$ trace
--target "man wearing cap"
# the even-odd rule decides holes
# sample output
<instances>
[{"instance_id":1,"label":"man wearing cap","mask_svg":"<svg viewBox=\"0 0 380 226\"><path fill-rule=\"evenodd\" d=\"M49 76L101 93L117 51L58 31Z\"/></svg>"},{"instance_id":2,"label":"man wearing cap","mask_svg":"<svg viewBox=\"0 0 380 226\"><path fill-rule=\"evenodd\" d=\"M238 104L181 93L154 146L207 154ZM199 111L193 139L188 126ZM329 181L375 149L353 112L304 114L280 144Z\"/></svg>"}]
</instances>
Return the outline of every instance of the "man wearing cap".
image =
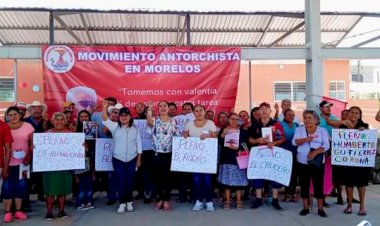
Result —
<instances>
[{"instance_id":1,"label":"man wearing cap","mask_svg":"<svg viewBox=\"0 0 380 226\"><path fill-rule=\"evenodd\" d=\"M343 121L341 120L337 117L331 114L331 106L333 106L333 104L325 100L324 100L319 104L320 112L321 112L320 119L320 125L318 126L325 128L328 132L331 140L332 133L332 129L335 128L339 128L339 126L344 125L348 126L351 123L347 120Z\"/></svg>"},{"instance_id":2,"label":"man wearing cap","mask_svg":"<svg viewBox=\"0 0 380 226\"><path fill-rule=\"evenodd\" d=\"M63 104L63 111L69 111L73 113L74 111L75 104L74 103L69 101L65 101Z\"/></svg>"},{"instance_id":3,"label":"man wearing cap","mask_svg":"<svg viewBox=\"0 0 380 226\"><path fill-rule=\"evenodd\" d=\"M29 112L30 116L24 119L24 121L30 123L34 128L35 129L35 133L42 133L49 129L53 127L49 120L45 120L43 117L46 113L47 109L47 106L39 101L34 101L26 107Z\"/></svg>"},{"instance_id":4,"label":"man wearing cap","mask_svg":"<svg viewBox=\"0 0 380 226\"><path fill-rule=\"evenodd\" d=\"M11 145L13 141L13 140L10 128L6 123L1 120L0 121L0 188L2 187L3 177L7 177L9 175L4 175L3 173L4 161L5 153L11 153ZM8 172L6 169L4 172ZM0 189L0 193L1 195L1 191Z\"/></svg>"},{"instance_id":5,"label":"man wearing cap","mask_svg":"<svg viewBox=\"0 0 380 226\"><path fill-rule=\"evenodd\" d=\"M46 113L47 109L47 106L39 101L34 101L26 107L28 111L30 116L24 119L24 121L30 123L33 127L35 131L33 132L36 133L42 133L48 130L49 129L53 128L53 126L50 121L43 118ZM38 200L43 201L44 201L43 187L42 178L42 174L40 173L33 173L31 177L31 187L35 186L38 194ZM28 201L24 202L28 204Z\"/></svg>"},{"instance_id":6,"label":"man wearing cap","mask_svg":"<svg viewBox=\"0 0 380 226\"><path fill-rule=\"evenodd\" d=\"M287 109L291 109L292 105L291 101L288 99L283 99L281 102L281 107L282 113L279 113L279 106L277 102L274 106L274 107L276 111L274 117L274 119L280 121L278 122L282 122L284 119L284 113ZM301 125L301 123L300 119L296 116L294 118L294 122L300 125Z\"/></svg>"},{"instance_id":7,"label":"man wearing cap","mask_svg":"<svg viewBox=\"0 0 380 226\"><path fill-rule=\"evenodd\" d=\"M279 146L286 142L284 130L281 124L277 121L271 118L270 115L271 111L270 104L266 102L260 103L261 116L260 120L252 125L249 129L249 143L254 146L266 145L270 148L275 146ZM271 205L277 210L282 210L282 208L279 204L278 197L278 190L283 186L275 181L261 180L253 180L253 184L256 190L256 199L252 206L255 209L261 207L263 204L262 198L262 194L265 182L269 182L271 186L273 193L273 197ZM263 136L262 128L270 128L272 135L272 141L271 139Z\"/></svg>"}]
</instances>

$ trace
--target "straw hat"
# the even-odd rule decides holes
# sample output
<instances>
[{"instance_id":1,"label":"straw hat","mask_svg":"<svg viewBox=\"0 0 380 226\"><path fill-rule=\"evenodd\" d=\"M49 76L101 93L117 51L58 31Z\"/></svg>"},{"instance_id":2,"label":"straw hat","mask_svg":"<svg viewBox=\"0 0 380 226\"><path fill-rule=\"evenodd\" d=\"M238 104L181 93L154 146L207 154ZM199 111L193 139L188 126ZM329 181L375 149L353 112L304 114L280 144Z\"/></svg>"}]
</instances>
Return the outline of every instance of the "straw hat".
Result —
<instances>
[{"instance_id":1,"label":"straw hat","mask_svg":"<svg viewBox=\"0 0 380 226\"><path fill-rule=\"evenodd\" d=\"M38 107L38 106L42 108L44 114L47 110L47 106L46 105L41 103L40 101L36 100L31 103L32 104L27 105L27 110L30 111L31 111L31 108L34 107Z\"/></svg>"}]
</instances>

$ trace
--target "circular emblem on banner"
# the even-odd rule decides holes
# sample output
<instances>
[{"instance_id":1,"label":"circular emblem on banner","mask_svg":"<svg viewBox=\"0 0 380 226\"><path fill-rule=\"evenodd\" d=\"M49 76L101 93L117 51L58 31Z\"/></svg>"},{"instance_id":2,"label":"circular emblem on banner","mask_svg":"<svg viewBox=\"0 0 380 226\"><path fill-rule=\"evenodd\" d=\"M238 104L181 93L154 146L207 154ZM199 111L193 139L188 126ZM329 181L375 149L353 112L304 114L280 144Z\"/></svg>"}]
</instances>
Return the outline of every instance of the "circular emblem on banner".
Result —
<instances>
[{"instance_id":1,"label":"circular emblem on banner","mask_svg":"<svg viewBox=\"0 0 380 226\"><path fill-rule=\"evenodd\" d=\"M46 66L52 71L58 73L64 73L70 71L73 66L75 62L75 56L73 51L68 46L60 45L56 45L54 46L50 46L50 47L46 49L44 56L44 61Z\"/></svg>"}]
</instances>

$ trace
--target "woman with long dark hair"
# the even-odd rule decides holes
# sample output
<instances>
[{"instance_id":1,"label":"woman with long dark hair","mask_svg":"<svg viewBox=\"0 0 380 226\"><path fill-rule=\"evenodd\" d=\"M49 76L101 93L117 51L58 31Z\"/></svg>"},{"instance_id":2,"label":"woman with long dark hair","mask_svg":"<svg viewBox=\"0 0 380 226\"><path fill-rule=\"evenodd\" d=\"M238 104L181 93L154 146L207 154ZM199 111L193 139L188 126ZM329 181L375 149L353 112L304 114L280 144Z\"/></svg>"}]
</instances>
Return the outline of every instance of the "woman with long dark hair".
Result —
<instances>
[{"instance_id":1,"label":"woman with long dark hair","mask_svg":"<svg viewBox=\"0 0 380 226\"><path fill-rule=\"evenodd\" d=\"M133 199L132 195L134 187L134 178L136 171L136 167L140 167L141 163L142 144L139 130L133 124L133 119L130 110L126 107L120 108L119 113L118 122L111 121L108 117L107 111L108 107L108 101L103 101L103 112L102 117L104 126L107 127L112 134L113 140L113 163L115 178L117 181L117 187L119 202L120 204L117 213L121 214L126 211L130 212L134 210L132 199Z\"/></svg>"}]
</instances>

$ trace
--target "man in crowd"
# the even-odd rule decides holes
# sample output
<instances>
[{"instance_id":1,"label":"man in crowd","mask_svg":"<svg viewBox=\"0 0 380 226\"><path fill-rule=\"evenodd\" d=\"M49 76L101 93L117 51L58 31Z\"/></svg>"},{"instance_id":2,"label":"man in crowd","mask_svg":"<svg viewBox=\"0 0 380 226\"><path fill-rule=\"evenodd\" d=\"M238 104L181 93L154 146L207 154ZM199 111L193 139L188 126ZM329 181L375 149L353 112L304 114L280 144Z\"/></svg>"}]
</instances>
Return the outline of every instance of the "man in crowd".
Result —
<instances>
[{"instance_id":1,"label":"man in crowd","mask_svg":"<svg viewBox=\"0 0 380 226\"><path fill-rule=\"evenodd\" d=\"M171 117L175 117L177 114L177 107L175 103L174 102L170 102L169 104L168 102L169 112L169 116Z\"/></svg>"},{"instance_id":2,"label":"man in crowd","mask_svg":"<svg viewBox=\"0 0 380 226\"><path fill-rule=\"evenodd\" d=\"M274 119L279 121L279 122L283 121L284 117L284 113L287 109L291 109L292 108L292 104L290 100L288 99L283 99L281 102L281 113L279 113L279 107L278 103L275 103L274 108L275 108L275 112ZM301 123L300 119L296 116L295 115L294 122L296 123L300 125L301 125Z\"/></svg>"}]
</instances>

